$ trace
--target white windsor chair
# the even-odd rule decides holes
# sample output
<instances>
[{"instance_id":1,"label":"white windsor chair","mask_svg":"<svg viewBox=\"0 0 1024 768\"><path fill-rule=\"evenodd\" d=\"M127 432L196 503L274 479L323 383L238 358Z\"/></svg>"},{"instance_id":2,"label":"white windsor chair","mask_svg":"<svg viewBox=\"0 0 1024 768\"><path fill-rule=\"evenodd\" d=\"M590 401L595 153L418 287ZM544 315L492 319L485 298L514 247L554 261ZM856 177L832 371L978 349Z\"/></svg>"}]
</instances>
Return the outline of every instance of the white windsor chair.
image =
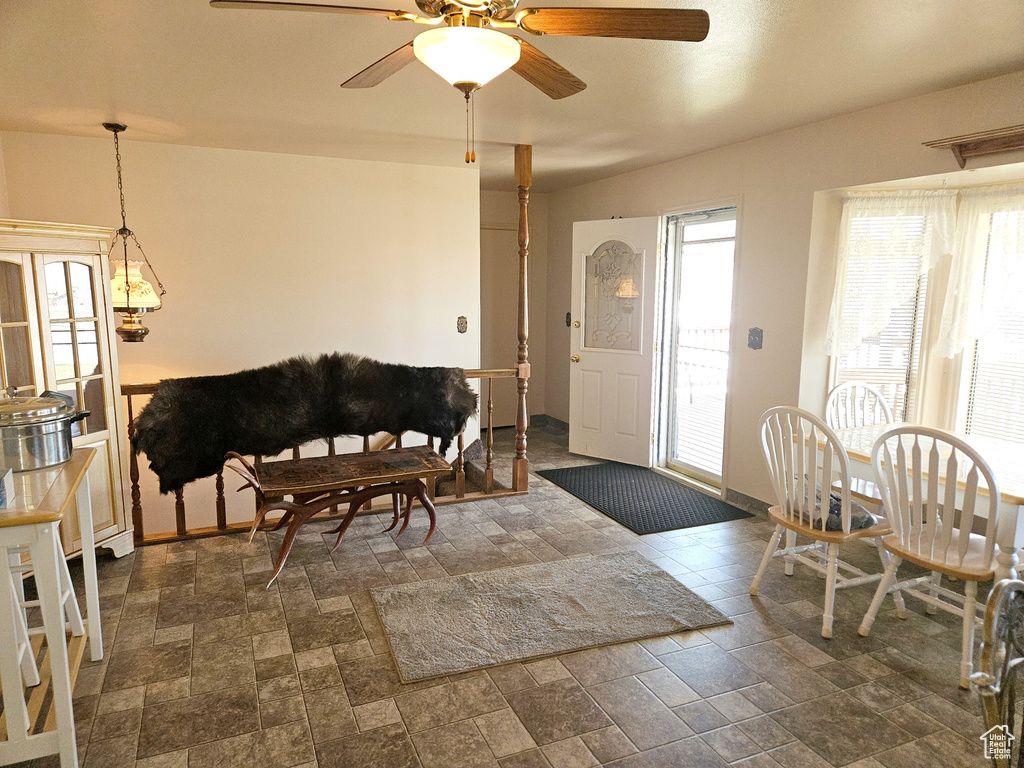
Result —
<instances>
[{"instance_id":1,"label":"white windsor chair","mask_svg":"<svg viewBox=\"0 0 1024 768\"><path fill-rule=\"evenodd\" d=\"M838 559L840 545L864 538L875 540L883 567L889 564L888 554L878 544L880 537L893 532L887 522L880 518L871 528L852 529L852 520L849 461L846 451L832 429L814 414L797 408L780 406L767 410L760 419L761 444L778 503L769 509L769 518L777 524L749 591L755 596L769 563L773 557L784 557L786 575L793 575L795 562L801 562L826 578L822 636L829 639L832 635L835 590L878 581L882 573L870 574ZM829 513L829 489L837 487L841 500L841 530L833 531L826 530ZM812 538L813 544L796 546L796 534ZM899 615L906 615L901 596L895 595ZM783 531L786 535L785 548L778 548ZM840 569L852 575L840 575Z\"/></svg>"},{"instance_id":2,"label":"white windsor chair","mask_svg":"<svg viewBox=\"0 0 1024 768\"><path fill-rule=\"evenodd\" d=\"M994 578L996 536L998 522L999 492L995 475L986 461L964 440L943 430L907 424L885 431L872 448L872 465L893 532L881 540L891 558L858 633L868 636L885 593L898 589L963 619L960 680L960 687L969 689L975 629L979 623L977 596L978 583ZM894 583L897 570L904 560L931 570L931 574ZM964 581L964 595L941 586L942 575ZM983 534L971 533L980 510L987 511Z\"/></svg>"}]
</instances>

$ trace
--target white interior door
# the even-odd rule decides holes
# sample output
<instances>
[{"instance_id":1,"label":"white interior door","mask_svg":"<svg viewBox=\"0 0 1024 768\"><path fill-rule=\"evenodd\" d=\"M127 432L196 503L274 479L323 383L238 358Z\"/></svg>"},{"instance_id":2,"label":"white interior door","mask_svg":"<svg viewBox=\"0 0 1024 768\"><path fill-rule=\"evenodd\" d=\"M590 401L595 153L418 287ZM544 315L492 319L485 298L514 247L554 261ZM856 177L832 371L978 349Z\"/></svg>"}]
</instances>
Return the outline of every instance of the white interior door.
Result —
<instances>
[{"instance_id":1,"label":"white interior door","mask_svg":"<svg viewBox=\"0 0 1024 768\"><path fill-rule=\"evenodd\" d=\"M570 359L570 452L642 466L652 466L652 417L653 347L659 219L655 217L618 219L574 223L573 245L572 325Z\"/></svg>"}]
</instances>

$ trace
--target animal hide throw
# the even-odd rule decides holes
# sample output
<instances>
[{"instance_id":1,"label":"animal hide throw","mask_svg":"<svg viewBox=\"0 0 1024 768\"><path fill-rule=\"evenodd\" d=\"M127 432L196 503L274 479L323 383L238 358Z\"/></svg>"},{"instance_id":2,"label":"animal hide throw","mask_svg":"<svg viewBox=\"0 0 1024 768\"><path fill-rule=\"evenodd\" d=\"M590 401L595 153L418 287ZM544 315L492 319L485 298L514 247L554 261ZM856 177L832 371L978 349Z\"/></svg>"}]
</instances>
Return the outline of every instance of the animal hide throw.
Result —
<instances>
[{"instance_id":1,"label":"animal hide throw","mask_svg":"<svg viewBox=\"0 0 1024 768\"><path fill-rule=\"evenodd\" d=\"M222 467L226 453L273 456L291 447L336 436L412 431L439 438L442 456L477 410L477 399L461 368L421 367L384 363L350 354L331 353L317 358L297 357L269 366L223 375L163 380L137 420L132 445L135 453L144 452L160 481L161 493L177 490L194 480L214 474Z\"/></svg>"}]
</instances>

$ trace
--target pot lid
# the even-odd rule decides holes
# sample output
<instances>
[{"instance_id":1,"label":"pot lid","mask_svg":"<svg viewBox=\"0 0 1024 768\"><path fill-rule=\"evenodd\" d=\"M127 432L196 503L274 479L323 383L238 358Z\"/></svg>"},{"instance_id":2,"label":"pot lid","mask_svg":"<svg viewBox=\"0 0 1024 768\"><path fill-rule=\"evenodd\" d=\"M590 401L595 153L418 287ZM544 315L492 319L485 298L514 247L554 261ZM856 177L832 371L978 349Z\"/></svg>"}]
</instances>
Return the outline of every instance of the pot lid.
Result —
<instances>
[{"instance_id":1,"label":"pot lid","mask_svg":"<svg viewBox=\"0 0 1024 768\"><path fill-rule=\"evenodd\" d=\"M0 399L0 426L27 424L54 420L63 416L75 413L75 407L64 400L56 397L17 397Z\"/></svg>"}]
</instances>

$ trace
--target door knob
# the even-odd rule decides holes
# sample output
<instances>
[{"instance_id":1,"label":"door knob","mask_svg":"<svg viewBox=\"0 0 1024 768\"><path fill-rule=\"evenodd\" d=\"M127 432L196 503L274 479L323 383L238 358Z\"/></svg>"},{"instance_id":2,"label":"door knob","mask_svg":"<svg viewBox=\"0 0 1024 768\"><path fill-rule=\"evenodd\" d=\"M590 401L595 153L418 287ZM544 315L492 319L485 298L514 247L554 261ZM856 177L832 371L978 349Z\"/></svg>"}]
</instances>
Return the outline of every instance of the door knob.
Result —
<instances>
[{"instance_id":1,"label":"door knob","mask_svg":"<svg viewBox=\"0 0 1024 768\"><path fill-rule=\"evenodd\" d=\"M580 356L578 355L572 355L570 358L571 362L576 363L580 362Z\"/></svg>"},{"instance_id":2,"label":"door knob","mask_svg":"<svg viewBox=\"0 0 1024 768\"><path fill-rule=\"evenodd\" d=\"M580 321L574 321L573 323L573 327L578 328L581 326Z\"/></svg>"}]
</instances>

